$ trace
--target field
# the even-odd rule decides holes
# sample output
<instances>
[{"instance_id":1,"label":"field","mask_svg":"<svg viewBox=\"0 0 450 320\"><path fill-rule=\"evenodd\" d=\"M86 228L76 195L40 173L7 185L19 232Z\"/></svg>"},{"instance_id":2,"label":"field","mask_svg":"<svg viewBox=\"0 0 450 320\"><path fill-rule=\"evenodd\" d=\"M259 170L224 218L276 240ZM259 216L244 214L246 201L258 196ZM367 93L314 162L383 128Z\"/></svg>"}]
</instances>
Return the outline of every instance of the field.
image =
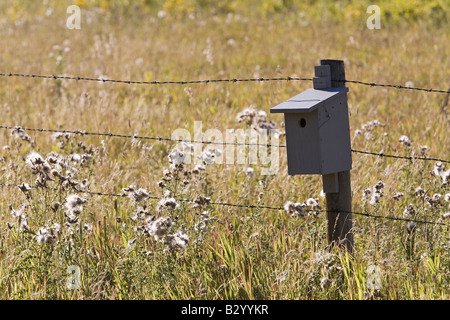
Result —
<instances>
[{"instance_id":1,"label":"field","mask_svg":"<svg viewBox=\"0 0 450 320\"><path fill-rule=\"evenodd\" d=\"M302 214L251 206L283 207L288 202L314 204L326 209L320 175L288 176L285 148L279 148L279 167L275 174L265 176L262 163L226 164L209 163L176 165L179 158L172 150L182 148L178 142L45 132L3 128L0 132L1 187L0 200L0 299L270 299L343 299L450 299L450 233L448 228L450 163L390 158L353 153L352 211L374 215L443 223L415 223L353 215L355 249L352 255L338 248L327 248L326 213L308 211ZM211 1L207 0L75 1L4 1L0 4L1 55L0 73L77 76L95 78L146 81L182 81L193 80L294 77L311 78L319 59L344 59L347 79L446 90L450 87L449 1L381 1L381 30L367 28L366 1ZM195 121L201 121L203 130L214 129L221 131L257 128L257 121L237 121L244 110L251 107L267 123L274 122L277 130L284 132L282 115L269 113L270 108L313 86L310 81L278 81L151 85L4 76L0 78L1 126L108 133L169 138L176 129L186 129L193 135ZM403 156L415 155L450 160L449 94L384 87L373 87L348 83L352 149ZM67 7L75 3L81 10L81 29L67 29ZM209 151L219 156L225 149L216 145ZM207 159L210 145L200 144ZM281 133L280 144L285 145L285 136Z\"/></svg>"}]
</instances>

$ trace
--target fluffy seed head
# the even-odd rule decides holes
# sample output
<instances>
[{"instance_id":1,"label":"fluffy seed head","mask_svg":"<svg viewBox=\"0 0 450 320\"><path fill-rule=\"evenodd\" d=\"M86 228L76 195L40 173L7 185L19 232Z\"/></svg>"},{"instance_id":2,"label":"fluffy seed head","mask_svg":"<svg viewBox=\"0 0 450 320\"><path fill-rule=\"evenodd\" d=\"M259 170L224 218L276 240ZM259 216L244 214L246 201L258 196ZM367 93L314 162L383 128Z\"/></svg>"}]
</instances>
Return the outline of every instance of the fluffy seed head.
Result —
<instances>
[{"instance_id":1,"label":"fluffy seed head","mask_svg":"<svg viewBox=\"0 0 450 320\"><path fill-rule=\"evenodd\" d=\"M284 205L284 207L285 211L293 217L298 217L305 216L305 214L303 212L303 210L306 205L304 204L298 203L294 203L290 201L287 201Z\"/></svg>"},{"instance_id":2,"label":"fluffy seed head","mask_svg":"<svg viewBox=\"0 0 450 320\"><path fill-rule=\"evenodd\" d=\"M166 236L166 239L170 249L181 248L179 249L185 250L187 245L187 243L189 240L189 236L184 232L180 230L178 230L175 234Z\"/></svg>"},{"instance_id":3,"label":"fluffy seed head","mask_svg":"<svg viewBox=\"0 0 450 320\"><path fill-rule=\"evenodd\" d=\"M408 136L404 135L403 135L399 138L399 142L408 147L409 147L413 144L412 143Z\"/></svg>"},{"instance_id":4,"label":"fluffy seed head","mask_svg":"<svg viewBox=\"0 0 450 320\"><path fill-rule=\"evenodd\" d=\"M25 130L20 127L14 127L11 132L11 136L13 136L17 139L20 139L29 142L31 142L31 139L29 135L25 133Z\"/></svg>"},{"instance_id":5,"label":"fluffy seed head","mask_svg":"<svg viewBox=\"0 0 450 320\"><path fill-rule=\"evenodd\" d=\"M38 231L36 235L36 241L40 243L49 244L53 243L56 238L56 230L52 228L41 227Z\"/></svg>"},{"instance_id":6,"label":"fluffy seed head","mask_svg":"<svg viewBox=\"0 0 450 320\"><path fill-rule=\"evenodd\" d=\"M424 195L425 193L425 192L420 186L416 188L415 191L415 195L420 197Z\"/></svg>"},{"instance_id":7,"label":"fluffy seed head","mask_svg":"<svg viewBox=\"0 0 450 320\"><path fill-rule=\"evenodd\" d=\"M139 202L148 198L149 198L150 194L146 189L142 188L137 189L134 185L132 185L127 188L122 189L125 193L129 193L128 196L129 198L134 200L137 202Z\"/></svg>"},{"instance_id":8,"label":"fluffy seed head","mask_svg":"<svg viewBox=\"0 0 450 320\"><path fill-rule=\"evenodd\" d=\"M403 213L404 216L406 217L410 217L415 215L416 214L416 210L414 208L412 204L408 204L405 208L404 212Z\"/></svg>"},{"instance_id":9,"label":"fluffy seed head","mask_svg":"<svg viewBox=\"0 0 450 320\"><path fill-rule=\"evenodd\" d=\"M167 210L176 210L179 206L175 199L168 196L166 196L160 200L157 205L156 210L159 212Z\"/></svg>"},{"instance_id":10,"label":"fluffy seed head","mask_svg":"<svg viewBox=\"0 0 450 320\"><path fill-rule=\"evenodd\" d=\"M155 220L151 219L148 224L144 227L149 236L150 236L154 237L156 241L160 240L170 229L173 225L173 224L172 220L168 217L161 217Z\"/></svg>"},{"instance_id":11,"label":"fluffy seed head","mask_svg":"<svg viewBox=\"0 0 450 320\"><path fill-rule=\"evenodd\" d=\"M400 192L396 193L393 197L394 200L398 200L404 196L404 193L403 192Z\"/></svg>"},{"instance_id":12,"label":"fluffy seed head","mask_svg":"<svg viewBox=\"0 0 450 320\"><path fill-rule=\"evenodd\" d=\"M66 203L65 205L69 212L75 214L80 214L83 209L82 205L86 203L87 201L86 199L82 198L75 194L70 194L66 199Z\"/></svg>"},{"instance_id":13,"label":"fluffy seed head","mask_svg":"<svg viewBox=\"0 0 450 320\"><path fill-rule=\"evenodd\" d=\"M186 156L184 152L181 151L176 148L174 148L169 155L169 163L170 163L174 166L178 166L183 164Z\"/></svg>"}]
</instances>

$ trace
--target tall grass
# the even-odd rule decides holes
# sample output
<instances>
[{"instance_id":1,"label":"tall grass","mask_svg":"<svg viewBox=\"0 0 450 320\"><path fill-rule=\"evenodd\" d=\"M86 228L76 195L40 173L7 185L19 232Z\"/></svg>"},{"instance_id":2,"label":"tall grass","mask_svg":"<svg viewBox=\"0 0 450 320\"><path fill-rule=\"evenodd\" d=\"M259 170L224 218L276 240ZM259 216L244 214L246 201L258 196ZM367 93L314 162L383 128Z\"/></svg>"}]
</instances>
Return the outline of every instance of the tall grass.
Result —
<instances>
[{"instance_id":1,"label":"tall grass","mask_svg":"<svg viewBox=\"0 0 450 320\"><path fill-rule=\"evenodd\" d=\"M237 204L257 204L280 207L288 201L302 203L314 197L324 209L320 176L287 176L285 151L280 150L280 170L273 176L263 176L258 165L205 165L205 170L195 170L195 165L171 166L168 156L176 145L172 143L77 135L55 137L47 133L25 132L29 137L9 131L1 132L1 182L20 185L27 182L32 188L28 191L3 186L0 197L0 299L447 299L449 295L449 234L447 226L418 224L413 231L408 223L354 216L355 255L327 248L325 215L293 216L284 211L231 207L175 201L173 208L170 197L196 200L201 196ZM319 58L344 59L348 79L448 89L448 22L439 18L448 2L433 1L424 7L383 2L382 30L367 30L364 2L341 3L333 8L321 1L305 5L292 1L265 1L258 5L230 2L190 1L147 1L126 7L115 1L82 1L82 30L65 29L66 7L55 2L5 1L0 6L3 47L0 59L2 72L62 74L152 81L250 77L311 76ZM309 82L214 84L183 86L147 86L6 77L0 80L2 125L109 132L169 137L177 127L193 131L194 121L202 121L204 130L250 128L248 124L235 120L238 113L249 106L263 111L310 87ZM448 108L443 94L350 85L349 100L350 123L353 149L409 155L413 153L448 159L450 155ZM412 218L437 221L448 209L449 185L433 173L435 162L408 161L353 154L352 178L353 210L402 217L408 203L416 210ZM144 199L138 202L131 197L112 197L77 194L86 200L81 212L67 204L67 197L78 189L115 193L134 184ZM61 165L50 164L64 178L36 174L25 160L33 150L49 161L49 154L59 159ZM378 202L363 198L364 189L373 188L379 180L385 184ZM380 268L380 289L373 290L368 282L371 265ZM69 289L70 265L80 269L80 289ZM173 224L161 237L155 236L162 230L155 220L168 217ZM282 116L268 115L282 131ZM410 147L398 142L403 134L413 140ZM441 202L431 205L428 198L441 193ZM149 192L153 196L166 199L165 204L144 195ZM34 188L38 176L48 185ZM415 194L419 186L426 192L421 197ZM83 162L73 155L87 155ZM254 169L253 174L246 174L248 166ZM392 199L400 191L404 196Z\"/></svg>"}]
</instances>

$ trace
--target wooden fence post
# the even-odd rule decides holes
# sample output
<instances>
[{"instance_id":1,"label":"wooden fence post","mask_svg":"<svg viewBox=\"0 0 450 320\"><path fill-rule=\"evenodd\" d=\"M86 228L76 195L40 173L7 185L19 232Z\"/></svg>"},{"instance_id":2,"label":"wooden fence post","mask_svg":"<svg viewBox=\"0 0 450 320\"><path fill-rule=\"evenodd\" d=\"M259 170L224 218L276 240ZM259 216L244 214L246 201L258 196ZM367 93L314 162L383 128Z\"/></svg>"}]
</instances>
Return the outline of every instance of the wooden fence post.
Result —
<instances>
[{"instance_id":1,"label":"wooden fence post","mask_svg":"<svg viewBox=\"0 0 450 320\"><path fill-rule=\"evenodd\" d=\"M328 175L322 175L323 179L324 191L326 195L328 228L327 235L327 239L330 246L337 245L344 245L351 254L353 251L354 245L352 229L352 207L351 203L352 199L351 188L350 170L348 170ZM345 87L345 81L336 81L339 80L345 80L345 73L344 62L340 60L329 60L325 59L320 61L320 65L329 65L331 70L331 87Z\"/></svg>"}]
</instances>

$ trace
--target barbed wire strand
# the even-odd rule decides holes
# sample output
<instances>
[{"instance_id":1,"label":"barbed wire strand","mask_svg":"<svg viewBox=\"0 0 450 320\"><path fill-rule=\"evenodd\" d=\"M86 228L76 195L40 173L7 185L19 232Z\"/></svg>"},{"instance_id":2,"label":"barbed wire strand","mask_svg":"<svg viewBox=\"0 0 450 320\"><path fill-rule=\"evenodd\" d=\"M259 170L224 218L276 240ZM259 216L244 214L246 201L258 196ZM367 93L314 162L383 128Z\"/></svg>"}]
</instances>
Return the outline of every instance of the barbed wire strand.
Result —
<instances>
[{"instance_id":1,"label":"barbed wire strand","mask_svg":"<svg viewBox=\"0 0 450 320\"><path fill-rule=\"evenodd\" d=\"M352 214L373 218L378 219L385 219L389 220L410 222L426 224L442 225L446 225L445 223L420 220L393 217L389 216L374 215L367 213L356 212L350 211L341 211L337 212L335 211L325 210L303 209L304 212L322 212L326 213L330 212ZM210 202L211 205L228 206L241 208L260 209L277 210L275 211L285 210L284 207L278 207L258 205L250 205L236 204L225 202ZM86 193L94 195L106 196L121 197L129 197L125 194L110 194L97 192L76 190L77 192ZM185 199L175 198L176 201L194 203L194 201L190 199ZM161 200L162 198L151 196L149 196L150 199L157 200Z\"/></svg>"},{"instance_id":2,"label":"barbed wire strand","mask_svg":"<svg viewBox=\"0 0 450 320\"><path fill-rule=\"evenodd\" d=\"M319 209L302 209L303 212L312 212L316 213L320 212L325 213L333 212L336 213L353 214L367 217L377 219L383 219L397 221L402 221L406 222L426 224L441 225L448 225L439 221L429 221L395 217L389 216L374 215L372 214L359 212L349 211L335 211ZM264 209L280 211L285 210L284 207L278 207L258 205L250 205L236 204L225 202L211 202L208 204L213 205L226 206L242 208L259 209ZM92 195L112 197L129 197L129 195L125 194L108 193L98 192L87 190L81 190L74 188L75 193L84 193ZM195 203L195 201L191 199L175 198L176 201L183 202ZM4 183L0 183L0 186L11 187L19 188L19 185ZM159 197L151 196L146 197L153 200L162 200L163 198ZM33 189L38 187L32 186Z\"/></svg>"},{"instance_id":3,"label":"barbed wire strand","mask_svg":"<svg viewBox=\"0 0 450 320\"><path fill-rule=\"evenodd\" d=\"M224 142L204 141L200 141L184 139L175 139L160 137L155 137L132 135L128 135L111 133L89 132L78 130L59 130L38 128L40 129L32 128L26 128L18 126L0 126L1 129L15 130L20 129L27 131L58 133L66 133L78 135L88 135L112 137L149 140L177 142L194 143L218 145L252 146L274 147L285 148L288 146L284 145L262 144L256 143L230 143ZM412 156L414 157L392 155L381 153L377 153L352 149L351 152L382 157L387 157L399 159L412 160L420 160L450 163L450 160L436 158L420 157Z\"/></svg>"},{"instance_id":4,"label":"barbed wire strand","mask_svg":"<svg viewBox=\"0 0 450 320\"><path fill-rule=\"evenodd\" d=\"M446 160L437 158L419 157L415 156L402 156L392 155L381 153L377 153L365 151L357 150L352 149L351 151L355 153L357 153L371 155L382 157L386 157L399 159L412 160L420 160L433 161L450 163L450 160Z\"/></svg>"},{"instance_id":5,"label":"barbed wire strand","mask_svg":"<svg viewBox=\"0 0 450 320\"><path fill-rule=\"evenodd\" d=\"M14 127L10 126L0 126L0 129L8 129L12 130L16 129L21 129L27 131L41 132L58 133L66 133L78 135L90 135L99 136L114 137L134 139L150 140L163 141L178 142L195 143L207 144L220 145L227 145L250 146L261 146L272 147L270 146L279 147L287 147L285 146L273 145L269 144L247 143L230 143L224 142L204 141L200 141L184 139L176 139L161 137L154 137L133 135L129 135L110 133L93 132L89 132L78 130L64 130L46 129L38 128L40 129L32 128L26 128L18 126Z\"/></svg>"},{"instance_id":6,"label":"barbed wire strand","mask_svg":"<svg viewBox=\"0 0 450 320\"><path fill-rule=\"evenodd\" d=\"M20 77L31 78L52 79L84 81L92 81L106 83L121 83L128 84L151 85L159 85L176 84L176 85L217 83L231 82L235 83L240 82L256 82L279 81L312 81L312 78L285 77L267 78L247 78L241 79L237 78L229 79L218 79L198 80L176 81L145 81L125 80L109 79L73 76L51 75L28 74L14 73L0 73L0 76L5 77ZM374 87L386 87L400 89L413 90L429 92L450 94L450 91L441 90L429 88L430 89L391 84L383 84L372 82L367 82L355 80L334 80L332 81L357 84Z\"/></svg>"},{"instance_id":7,"label":"barbed wire strand","mask_svg":"<svg viewBox=\"0 0 450 320\"><path fill-rule=\"evenodd\" d=\"M399 89L413 90L429 92L441 93L450 94L450 91L440 90L430 88L430 89L414 87L400 85L390 84L386 84L372 83L360 81L352 80L344 80L344 82L349 83L364 85L374 87L387 87Z\"/></svg>"},{"instance_id":8,"label":"barbed wire strand","mask_svg":"<svg viewBox=\"0 0 450 320\"><path fill-rule=\"evenodd\" d=\"M0 76L7 77L22 77L33 78L54 79L67 80L88 81L92 81L106 83L110 82L111 83L137 84L148 85L159 85L176 84L180 85L193 84L202 84L228 82L234 82L232 83L243 82L253 82L276 81L312 81L312 78L287 77L265 78L243 78L221 79L194 80L180 81L145 81L123 80L112 79L94 78L87 77L69 76L45 75L30 74L8 73L0 73Z\"/></svg>"}]
</instances>

